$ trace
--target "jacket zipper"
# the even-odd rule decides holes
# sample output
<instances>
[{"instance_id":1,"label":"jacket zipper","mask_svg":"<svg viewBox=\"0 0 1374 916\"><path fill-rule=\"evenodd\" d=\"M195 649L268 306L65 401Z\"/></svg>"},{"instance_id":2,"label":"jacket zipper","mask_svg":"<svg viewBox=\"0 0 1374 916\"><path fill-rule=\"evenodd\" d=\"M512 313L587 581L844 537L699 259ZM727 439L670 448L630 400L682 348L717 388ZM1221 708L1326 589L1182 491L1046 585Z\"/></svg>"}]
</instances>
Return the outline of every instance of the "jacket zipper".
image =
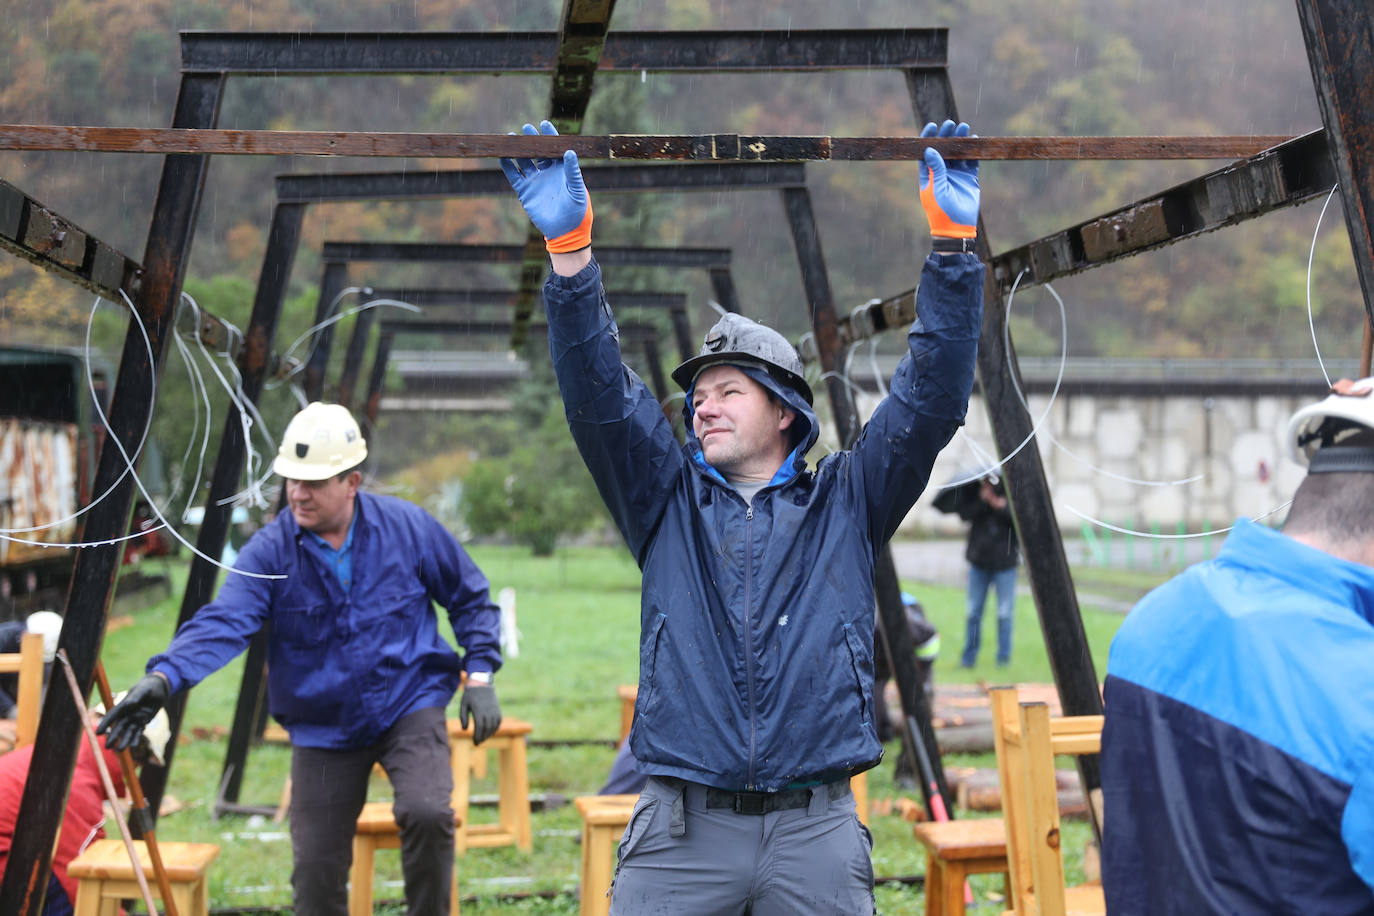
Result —
<instances>
[{"instance_id":1,"label":"jacket zipper","mask_svg":"<svg viewBox=\"0 0 1374 916\"><path fill-rule=\"evenodd\" d=\"M755 783L756 719L752 641L752 608L751 604L752 552L752 529L753 511L751 503L746 510L745 547L744 637L746 657L746 679L750 734L749 739L749 756L747 788L752 790Z\"/></svg>"}]
</instances>

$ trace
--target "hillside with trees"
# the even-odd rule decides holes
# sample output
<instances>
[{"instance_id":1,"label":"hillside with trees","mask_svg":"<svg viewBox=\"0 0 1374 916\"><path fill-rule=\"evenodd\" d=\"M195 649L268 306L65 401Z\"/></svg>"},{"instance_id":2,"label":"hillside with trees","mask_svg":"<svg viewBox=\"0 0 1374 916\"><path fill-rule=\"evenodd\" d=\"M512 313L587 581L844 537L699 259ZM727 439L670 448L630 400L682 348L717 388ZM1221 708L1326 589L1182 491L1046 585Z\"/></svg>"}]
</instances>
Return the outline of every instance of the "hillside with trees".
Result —
<instances>
[{"instance_id":1,"label":"hillside with trees","mask_svg":"<svg viewBox=\"0 0 1374 916\"><path fill-rule=\"evenodd\" d=\"M982 135L1298 134L1321 126L1297 17L1290 0L1161 0L1146 7L1129 0L966 0L959 2L768 0L729 5L712 0L619 0L612 23L614 29L949 27L951 77L962 116ZM554 29L559 18L557 0L354 0L348 4L303 0L35 0L7 2L0 20L0 122L166 127L177 87L179 30ZM1203 358L1312 356L1307 310L1308 262L1320 201L1056 284L1066 303L1068 353L1074 356ZM913 135L920 130L899 73L600 75L585 132ZM220 126L257 129L502 132L545 113L547 80L528 76L449 78L234 78L224 97ZM707 193L597 199L597 243L729 246L743 309L795 337L808 329L797 263L776 194ZM817 163L807 166L832 284L841 311L914 286L926 235L913 163ZM280 173L495 167L495 162L222 157L210 167L186 288L204 306L241 324L247 320L272 204L272 177ZM1216 162L996 163L983 166L985 223L997 252L1216 168ZM313 307L322 240L521 241L526 227L514 199L347 204L311 207L279 339L282 348L305 330ZM152 155L0 152L0 177L139 259L161 161ZM11 258L0 258L0 340L81 345L92 297ZM1362 310L1338 199L1327 212L1309 276L1317 337L1326 356L1356 356ZM1035 289L1015 298L1012 322L1019 353L1052 356L1059 353L1060 317L1052 298ZM514 286L515 268L472 267L386 268L354 281L377 285ZM448 418L390 418L388 466L407 465L464 432ZM626 271L608 278L610 287L689 291L696 333L713 321L704 275ZM159 428L178 455L194 404L173 393L159 409ZM104 307L93 336L115 358L124 320L116 308ZM294 407L283 388L267 398L269 425Z\"/></svg>"}]
</instances>

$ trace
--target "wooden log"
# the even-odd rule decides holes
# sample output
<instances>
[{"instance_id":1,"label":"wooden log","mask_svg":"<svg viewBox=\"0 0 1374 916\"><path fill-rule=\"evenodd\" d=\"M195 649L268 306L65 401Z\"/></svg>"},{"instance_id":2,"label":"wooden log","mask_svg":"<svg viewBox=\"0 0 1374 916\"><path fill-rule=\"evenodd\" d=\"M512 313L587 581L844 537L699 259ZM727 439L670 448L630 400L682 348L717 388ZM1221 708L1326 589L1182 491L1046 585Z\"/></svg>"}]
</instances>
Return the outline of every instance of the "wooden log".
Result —
<instances>
[{"instance_id":1,"label":"wooden log","mask_svg":"<svg viewBox=\"0 0 1374 916\"><path fill-rule=\"evenodd\" d=\"M1248 157L1292 138L1286 135L1260 136L981 137L964 138L707 135L584 135L538 136L495 134L460 134L97 127L0 124L0 149L27 151L67 151L178 154L352 156L468 159L501 157L558 158L569 148L585 159L700 161L908 161L921 159L929 146L951 159L1010 160L1086 160L1238 159Z\"/></svg>"}]
</instances>

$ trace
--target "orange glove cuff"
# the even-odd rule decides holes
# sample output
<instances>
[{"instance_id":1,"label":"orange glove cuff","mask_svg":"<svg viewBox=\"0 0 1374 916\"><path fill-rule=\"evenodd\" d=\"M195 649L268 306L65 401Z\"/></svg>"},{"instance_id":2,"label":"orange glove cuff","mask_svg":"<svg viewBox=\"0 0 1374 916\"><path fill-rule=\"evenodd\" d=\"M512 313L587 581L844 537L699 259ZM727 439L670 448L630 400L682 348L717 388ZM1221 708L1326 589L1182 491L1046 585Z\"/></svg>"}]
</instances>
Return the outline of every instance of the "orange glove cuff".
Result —
<instances>
[{"instance_id":1,"label":"orange glove cuff","mask_svg":"<svg viewBox=\"0 0 1374 916\"><path fill-rule=\"evenodd\" d=\"M932 182L920 190L921 201L930 225L930 232L933 237L956 238L977 238L977 227L955 223L943 210L935 199Z\"/></svg>"},{"instance_id":2,"label":"orange glove cuff","mask_svg":"<svg viewBox=\"0 0 1374 916\"><path fill-rule=\"evenodd\" d=\"M569 253L591 246L591 229L593 221L593 211L589 201L583 220L575 229L553 239L546 238L546 248L551 253Z\"/></svg>"}]
</instances>

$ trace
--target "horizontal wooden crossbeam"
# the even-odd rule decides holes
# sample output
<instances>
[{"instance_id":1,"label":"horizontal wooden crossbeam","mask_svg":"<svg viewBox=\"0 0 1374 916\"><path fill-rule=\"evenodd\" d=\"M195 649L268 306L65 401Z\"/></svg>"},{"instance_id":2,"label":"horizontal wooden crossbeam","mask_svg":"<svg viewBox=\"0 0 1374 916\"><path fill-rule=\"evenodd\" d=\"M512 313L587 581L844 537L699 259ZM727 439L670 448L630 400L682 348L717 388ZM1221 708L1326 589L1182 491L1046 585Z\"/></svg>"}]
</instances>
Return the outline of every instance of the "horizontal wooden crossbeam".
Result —
<instances>
[{"instance_id":1,"label":"horizontal wooden crossbeam","mask_svg":"<svg viewBox=\"0 0 1374 916\"><path fill-rule=\"evenodd\" d=\"M732 134L670 135L533 136L498 134L448 134L99 127L35 125L0 125L0 150L239 155L283 155L442 158L458 159L503 157L554 158L573 148L580 158L600 160L753 161L903 161L920 159L929 146L951 159L1010 160L1088 160L1236 159L1251 156L1290 139L1288 135L1252 135L1204 137L1152 136L922 138L908 137L753 136Z\"/></svg>"}]
</instances>

